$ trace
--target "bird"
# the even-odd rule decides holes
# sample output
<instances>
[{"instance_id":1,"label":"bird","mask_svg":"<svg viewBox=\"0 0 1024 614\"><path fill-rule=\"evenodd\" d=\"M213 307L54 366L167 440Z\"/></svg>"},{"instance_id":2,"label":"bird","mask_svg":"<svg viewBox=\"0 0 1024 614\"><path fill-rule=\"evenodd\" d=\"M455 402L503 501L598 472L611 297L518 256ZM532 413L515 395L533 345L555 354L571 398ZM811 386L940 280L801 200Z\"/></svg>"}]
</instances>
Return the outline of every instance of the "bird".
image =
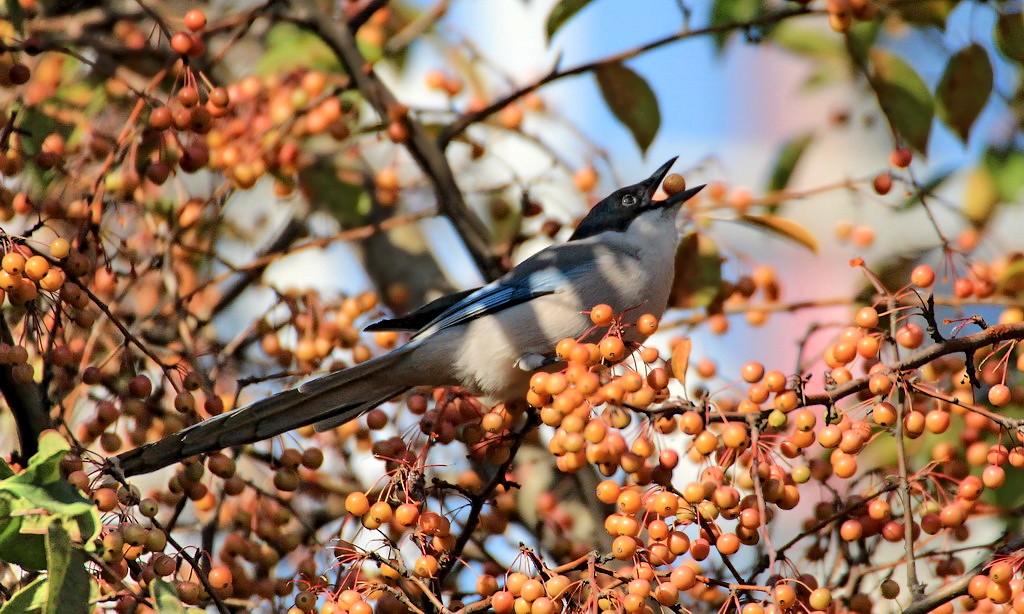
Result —
<instances>
[{"instance_id":1,"label":"bird","mask_svg":"<svg viewBox=\"0 0 1024 614\"><path fill-rule=\"evenodd\" d=\"M617 190L593 206L565 243L554 244L536 253L490 284L438 298L408 315L371 324L364 331L411 331L409 342L379 357L311 380L232 411L220 414L110 459L124 477L148 473L193 456L260 441L312 424L318 432L341 425L408 391L420 387L461 386L488 402L508 402L524 398L533 371L559 367L554 349L559 340L595 334L588 313L595 305L608 304L618 313L652 314L659 318L666 310L674 274L675 253L683 234L676 220L682 204L702 190L703 184L656 201L654 195L675 161L675 156L642 181Z\"/></svg>"}]
</instances>

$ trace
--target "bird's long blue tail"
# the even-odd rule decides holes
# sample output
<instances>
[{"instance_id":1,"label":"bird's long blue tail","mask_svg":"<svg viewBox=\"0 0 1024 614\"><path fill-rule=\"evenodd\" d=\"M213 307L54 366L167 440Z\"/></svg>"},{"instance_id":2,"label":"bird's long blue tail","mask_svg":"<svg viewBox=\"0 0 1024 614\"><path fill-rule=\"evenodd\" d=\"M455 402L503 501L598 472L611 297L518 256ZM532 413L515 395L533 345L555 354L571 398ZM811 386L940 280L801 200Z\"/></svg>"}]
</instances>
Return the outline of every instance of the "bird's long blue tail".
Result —
<instances>
[{"instance_id":1,"label":"bird's long blue tail","mask_svg":"<svg viewBox=\"0 0 1024 614\"><path fill-rule=\"evenodd\" d=\"M405 354L403 348L367 362L322 377L232 411L195 424L155 442L144 445L119 455L110 461L127 477L151 472L193 456L231 447L255 443L310 424L315 424L318 431L326 430L354 419L380 404L400 394L409 388L406 379L395 373L382 376L381 371L394 368Z\"/></svg>"}]
</instances>

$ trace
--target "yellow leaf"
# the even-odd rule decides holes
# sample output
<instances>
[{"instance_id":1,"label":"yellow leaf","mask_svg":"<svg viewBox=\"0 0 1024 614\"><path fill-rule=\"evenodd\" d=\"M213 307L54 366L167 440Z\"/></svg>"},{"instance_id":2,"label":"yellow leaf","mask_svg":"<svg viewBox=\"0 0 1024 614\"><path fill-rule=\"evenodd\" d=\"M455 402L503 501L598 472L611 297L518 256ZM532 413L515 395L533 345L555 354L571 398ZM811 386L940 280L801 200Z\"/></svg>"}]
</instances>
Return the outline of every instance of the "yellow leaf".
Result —
<instances>
[{"instance_id":1,"label":"yellow leaf","mask_svg":"<svg viewBox=\"0 0 1024 614\"><path fill-rule=\"evenodd\" d=\"M790 219L772 215L743 215L738 219L803 245L813 252L818 254L819 244L815 236L806 228L800 224Z\"/></svg>"},{"instance_id":2,"label":"yellow leaf","mask_svg":"<svg viewBox=\"0 0 1024 614\"><path fill-rule=\"evenodd\" d=\"M671 365L673 376L682 383L685 383L685 379L692 348L692 341L687 338L679 340L672 350Z\"/></svg>"},{"instance_id":3,"label":"yellow leaf","mask_svg":"<svg viewBox=\"0 0 1024 614\"><path fill-rule=\"evenodd\" d=\"M963 210L965 216L976 226L980 227L986 224L995 210L999 200L998 188L991 174L987 169L980 167L973 170L967 177L965 183Z\"/></svg>"}]
</instances>

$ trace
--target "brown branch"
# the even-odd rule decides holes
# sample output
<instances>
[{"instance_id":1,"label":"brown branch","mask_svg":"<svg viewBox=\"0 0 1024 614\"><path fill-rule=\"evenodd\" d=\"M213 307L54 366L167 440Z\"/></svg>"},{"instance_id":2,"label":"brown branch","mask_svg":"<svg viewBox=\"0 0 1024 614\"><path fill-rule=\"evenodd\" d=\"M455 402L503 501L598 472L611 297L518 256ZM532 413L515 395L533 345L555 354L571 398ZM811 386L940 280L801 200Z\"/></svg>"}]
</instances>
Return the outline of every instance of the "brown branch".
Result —
<instances>
[{"instance_id":1,"label":"brown branch","mask_svg":"<svg viewBox=\"0 0 1024 614\"><path fill-rule=\"evenodd\" d=\"M990 562L998 556L1010 554L1024 547L1024 534L1018 533L993 552L993 556L987 558L961 576L957 580L914 600L907 608L903 610L903 614L925 614L958 597L967 594L968 585L975 575L982 573Z\"/></svg>"},{"instance_id":2,"label":"brown branch","mask_svg":"<svg viewBox=\"0 0 1024 614\"><path fill-rule=\"evenodd\" d=\"M450 219L483 274L489 279L494 279L504 272L490 245L488 229L468 207L442 150L420 123L405 115L400 119L409 133L404 144L415 161L432 183L440 212ZM353 80L357 88L384 121L389 120L394 112L403 108L395 96L378 78L371 65L358 49L353 33L349 28L326 15L313 0L292 0L290 10L283 16L322 39L332 50Z\"/></svg>"},{"instance_id":3,"label":"brown branch","mask_svg":"<svg viewBox=\"0 0 1024 614\"><path fill-rule=\"evenodd\" d=\"M462 114L444 129L438 138L438 144L442 150L470 126L545 85L563 78L588 72L607 65L619 63L671 43L703 35L716 34L774 24L796 16L819 14L824 12L807 8L801 7L768 14L743 22L738 22L681 31L649 42L642 45L564 70L560 70L556 67L546 75L534 82L521 87L503 96L484 108Z\"/></svg>"},{"instance_id":4,"label":"brown branch","mask_svg":"<svg viewBox=\"0 0 1024 614\"><path fill-rule=\"evenodd\" d=\"M154 517L151 521L154 527L165 532L168 543L176 549L179 555L187 561L210 597L218 611L222 614L229 614L230 610L209 581L208 574L201 569L199 557L191 555L187 552L186 547L181 545L173 536L169 528L164 528Z\"/></svg>"},{"instance_id":5,"label":"brown branch","mask_svg":"<svg viewBox=\"0 0 1024 614\"><path fill-rule=\"evenodd\" d=\"M469 513L466 520L452 549L443 556L437 573L438 583L443 582L454 567L480 521L480 516L485 504L491 497L495 489L507 479L506 473L514 462L520 447L529 431L535 428L539 422L539 416L535 413L530 413L521 429L513 435L513 440L508 459L497 468L493 476L478 495L472 500Z\"/></svg>"},{"instance_id":6,"label":"brown branch","mask_svg":"<svg viewBox=\"0 0 1024 614\"><path fill-rule=\"evenodd\" d=\"M950 339L940 344L934 344L913 354L907 358L888 366L890 372L902 372L920 367L940 357L950 354L971 352L1000 341L1015 339L1024 339L1024 323L995 325L981 332L963 337ZM808 395L802 400L801 406L832 405L836 401L867 389L868 377L862 377L845 383L828 392Z\"/></svg>"},{"instance_id":7,"label":"brown branch","mask_svg":"<svg viewBox=\"0 0 1024 614\"><path fill-rule=\"evenodd\" d=\"M17 459L23 464L38 451L38 438L43 431L53 427L40 386L33 381L23 383L15 380L12 367L8 365L0 365L0 390L14 418L18 433L20 448ZM0 313L0 340L10 345L15 344L5 317Z\"/></svg>"},{"instance_id":8,"label":"brown branch","mask_svg":"<svg viewBox=\"0 0 1024 614\"><path fill-rule=\"evenodd\" d=\"M294 241L300 238L306 231L306 226L292 217L270 243L256 255L255 266L250 263L221 295L205 320L209 323L220 313L229 306L253 283L258 280L272 259L267 257L285 249Z\"/></svg>"}]
</instances>

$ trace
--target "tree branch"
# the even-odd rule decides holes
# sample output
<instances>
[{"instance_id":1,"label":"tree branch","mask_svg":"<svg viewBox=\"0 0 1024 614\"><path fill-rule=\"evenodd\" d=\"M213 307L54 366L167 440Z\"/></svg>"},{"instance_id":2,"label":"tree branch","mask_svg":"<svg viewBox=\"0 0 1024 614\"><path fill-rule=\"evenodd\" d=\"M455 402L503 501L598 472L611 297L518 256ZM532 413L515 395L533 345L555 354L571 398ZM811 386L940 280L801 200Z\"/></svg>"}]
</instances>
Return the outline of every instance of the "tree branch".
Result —
<instances>
[{"instance_id":1,"label":"tree branch","mask_svg":"<svg viewBox=\"0 0 1024 614\"><path fill-rule=\"evenodd\" d=\"M508 93L482 109L463 113L444 129L437 140L440 148L445 149L450 142L461 134L471 125L485 118L515 101L545 85L563 78L588 72L606 65L619 63L671 43L703 35L716 34L774 24L796 16L818 14L822 12L801 7L763 15L745 22L738 22L681 31L624 51L593 61L584 63L561 71L556 67L542 78Z\"/></svg>"},{"instance_id":2,"label":"tree branch","mask_svg":"<svg viewBox=\"0 0 1024 614\"><path fill-rule=\"evenodd\" d=\"M958 597L967 594L968 585L973 577L983 572L988 565L995 557L1010 554L1024 547L1024 534L1018 533L1000 547L993 552L993 556L986 558L956 580L913 601L907 608L903 610L903 614L925 614Z\"/></svg>"},{"instance_id":3,"label":"tree branch","mask_svg":"<svg viewBox=\"0 0 1024 614\"><path fill-rule=\"evenodd\" d=\"M439 211L449 218L484 275L489 279L494 279L504 272L489 243L489 232L476 215L468 208L443 151L420 124L406 115L401 119L408 131L408 137L404 143L410 154L433 185ZM391 119L391 111L402 108L399 101L377 76L372 66L359 51L352 30L324 14L313 0L292 0L290 10L283 16L320 37L334 52L362 94L384 121Z\"/></svg>"},{"instance_id":4,"label":"tree branch","mask_svg":"<svg viewBox=\"0 0 1024 614\"><path fill-rule=\"evenodd\" d=\"M40 387L32 381L22 383L14 380L11 365L1 365L0 370L0 390L15 420L20 444L19 461L24 462L38 451L38 438L43 431L53 427ZM5 317L0 313L0 341L14 346L14 341Z\"/></svg>"}]
</instances>

